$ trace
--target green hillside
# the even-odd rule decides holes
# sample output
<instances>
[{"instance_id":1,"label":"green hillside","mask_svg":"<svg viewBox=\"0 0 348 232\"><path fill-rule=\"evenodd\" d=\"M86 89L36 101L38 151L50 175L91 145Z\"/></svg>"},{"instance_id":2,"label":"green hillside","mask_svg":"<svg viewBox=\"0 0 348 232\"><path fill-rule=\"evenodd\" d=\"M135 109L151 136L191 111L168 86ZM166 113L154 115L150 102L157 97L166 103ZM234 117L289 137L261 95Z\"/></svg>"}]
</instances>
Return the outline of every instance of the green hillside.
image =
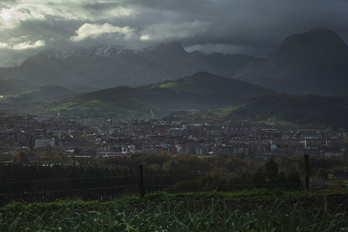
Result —
<instances>
[{"instance_id":1,"label":"green hillside","mask_svg":"<svg viewBox=\"0 0 348 232\"><path fill-rule=\"evenodd\" d=\"M261 87L256 85L212 75L208 73L197 73L193 75L173 81L169 81L140 87L133 87L125 86L107 89L81 95L72 99L44 104L39 105L36 109L34 113L50 113L54 114L59 111L63 115L70 115L92 117L106 117L110 116L127 117L133 116L136 117L148 117L152 114L159 116L167 114L169 112L181 110L196 110L208 108L214 106L226 106L237 100L246 99L253 96L276 93L272 90Z\"/></svg>"},{"instance_id":2,"label":"green hillside","mask_svg":"<svg viewBox=\"0 0 348 232\"><path fill-rule=\"evenodd\" d=\"M46 86L37 87L29 89L24 89L20 91L20 89L16 89L19 91L17 93L11 94L8 95L3 97L2 100L8 101L10 103L24 103L48 101L56 99L58 99L61 97L69 97L75 94L75 92L66 88L60 86L48 85Z\"/></svg>"},{"instance_id":3,"label":"green hillside","mask_svg":"<svg viewBox=\"0 0 348 232\"><path fill-rule=\"evenodd\" d=\"M220 108L218 107L192 113L183 112L174 114L167 117L169 119L182 120L186 122L205 123L209 123L225 125L246 126L271 126L310 127L332 127L337 128L341 127L348 128L348 97L329 97L309 95L307 96L297 96L291 95L279 94L277 95L270 95L254 97L245 101L241 101L230 106Z\"/></svg>"}]
</instances>

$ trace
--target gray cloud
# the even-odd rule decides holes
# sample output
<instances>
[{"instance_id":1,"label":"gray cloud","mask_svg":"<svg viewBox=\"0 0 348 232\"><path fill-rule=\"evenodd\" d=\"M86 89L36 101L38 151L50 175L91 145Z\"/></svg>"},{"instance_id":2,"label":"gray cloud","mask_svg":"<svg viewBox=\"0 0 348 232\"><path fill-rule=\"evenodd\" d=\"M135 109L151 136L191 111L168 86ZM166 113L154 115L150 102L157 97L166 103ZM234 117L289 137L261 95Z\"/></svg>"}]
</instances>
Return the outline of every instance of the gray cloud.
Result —
<instances>
[{"instance_id":1,"label":"gray cloud","mask_svg":"<svg viewBox=\"0 0 348 232\"><path fill-rule=\"evenodd\" d=\"M252 0L248 1L232 0L203 0L199 1L191 0L180 1L168 0L106 0L100 1L80 0L70 1L50 0L19 0L15 1L0 1L0 67L19 65L25 58L46 48L67 49L75 47L82 47L97 46L105 44L114 44L135 47L143 47L167 41L180 40L189 51L197 49L206 52L215 52L238 53L260 56L265 56L272 50L287 36L294 33L302 33L318 26L327 27L337 32L347 43L348 39L348 1L342 0L291 0Z\"/></svg>"},{"instance_id":2,"label":"gray cloud","mask_svg":"<svg viewBox=\"0 0 348 232\"><path fill-rule=\"evenodd\" d=\"M122 27L114 26L108 23L100 24L94 24L84 23L77 31L75 31L76 35L70 37L70 40L74 42L79 42L88 38L91 38L96 39L104 35L105 34L122 34L125 38L125 39L129 38L131 39L132 38L135 30L127 26L126 27Z\"/></svg>"},{"instance_id":3,"label":"gray cloud","mask_svg":"<svg viewBox=\"0 0 348 232\"><path fill-rule=\"evenodd\" d=\"M157 42L169 40L184 40L188 38L194 38L198 36L204 36L208 31L211 27L211 22L204 22L196 20L192 22L187 22L179 23L175 24L167 22L166 23L154 24L147 26L141 31L141 35L140 40L145 41L155 41Z\"/></svg>"}]
</instances>

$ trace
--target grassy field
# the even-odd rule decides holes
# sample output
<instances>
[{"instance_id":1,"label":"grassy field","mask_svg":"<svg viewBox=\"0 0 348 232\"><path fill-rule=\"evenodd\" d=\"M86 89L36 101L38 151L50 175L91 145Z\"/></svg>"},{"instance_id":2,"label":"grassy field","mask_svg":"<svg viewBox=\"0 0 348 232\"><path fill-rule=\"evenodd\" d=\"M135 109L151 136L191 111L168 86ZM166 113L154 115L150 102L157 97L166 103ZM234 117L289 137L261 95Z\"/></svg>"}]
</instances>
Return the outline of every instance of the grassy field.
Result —
<instances>
[{"instance_id":1,"label":"grassy field","mask_svg":"<svg viewBox=\"0 0 348 232\"><path fill-rule=\"evenodd\" d=\"M283 120L272 121L268 121L265 120L261 121L254 121L253 123L257 124L261 124L271 126L273 127L278 126L284 126L294 128L301 128L301 126L295 123Z\"/></svg>"},{"instance_id":2,"label":"grassy field","mask_svg":"<svg viewBox=\"0 0 348 232\"><path fill-rule=\"evenodd\" d=\"M347 198L348 190L334 191L308 192L287 192L263 190L254 190L235 193L207 192L179 194L171 194L157 193L147 195L143 198L132 196L105 202L93 201L89 202L66 200L49 203L36 203L30 204L12 203L0 208L0 231L348 231L348 224L347 211L348 207Z\"/></svg>"},{"instance_id":3,"label":"grassy field","mask_svg":"<svg viewBox=\"0 0 348 232\"><path fill-rule=\"evenodd\" d=\"M225 107L221 108L213 113L213 116L221 117L225 117L232 113L234 111L245 106L246 104L242 105L234 106Z\"/></svg>"}]
</instances>

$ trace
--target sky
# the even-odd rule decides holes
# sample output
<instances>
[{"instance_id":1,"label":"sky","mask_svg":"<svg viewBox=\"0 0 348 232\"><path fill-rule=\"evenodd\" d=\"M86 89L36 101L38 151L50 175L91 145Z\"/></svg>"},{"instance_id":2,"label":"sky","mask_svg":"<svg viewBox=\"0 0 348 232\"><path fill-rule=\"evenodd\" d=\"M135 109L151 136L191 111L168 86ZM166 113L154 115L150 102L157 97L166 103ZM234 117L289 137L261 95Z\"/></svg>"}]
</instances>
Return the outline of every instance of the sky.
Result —
<instances>
[{"instance_id":1,"label":"sky","mask_svg":"<svg viewBox=\"0 0 348 232\"><path fill-rule=\"evenodd\" d=\"M283 39L291 34L305 32L317 27L325 27L335 31L348 45L348 0L342 0L92 0L0 0L0 67L12 67L20 65L27 57L34 55L45 49L53 49L66 50L95 47L106 45L121 45L136 49L173 41L180 41L188 52L196 50L206 53L219 52L233 54L242 54L265 57L280 44Z\"/></svg>"}]
</instances>

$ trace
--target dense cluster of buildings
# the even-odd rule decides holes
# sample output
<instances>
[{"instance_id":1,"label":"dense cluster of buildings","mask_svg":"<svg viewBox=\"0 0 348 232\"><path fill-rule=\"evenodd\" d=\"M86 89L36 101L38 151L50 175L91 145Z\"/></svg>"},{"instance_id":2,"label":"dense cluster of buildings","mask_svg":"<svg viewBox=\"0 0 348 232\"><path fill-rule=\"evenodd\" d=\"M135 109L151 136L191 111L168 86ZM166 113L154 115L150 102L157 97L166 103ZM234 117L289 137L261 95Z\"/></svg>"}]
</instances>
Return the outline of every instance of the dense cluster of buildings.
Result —
<instances>
[{"instance_id":1,"label":"dense cluster of buildings","mask_svg":"<svg viewBox=\"0 0 348 232\"><path fill-rule=\"evenodd\" d=\"M247 156L252 155L259 156L311 154L321 156L343 158L348 144L346 131L342 128L335 130L331 128L325 129L302 129L291 130L248 128L241 128L219 127L207 124L184 125L179 122L149 121L118 121L110 119L80 119L72 121L57 117L41 116L15 116L1 115L0 124L0 157L8 157L21 151L30 151L32 155L38 153L50 156L53 148L63 154L85 157L110 157L130 154L136 152L157 153L168 152L172 154L184 153L202 155L218 155L226 157L233 156Z\"/></svg>"}]
</instances>

